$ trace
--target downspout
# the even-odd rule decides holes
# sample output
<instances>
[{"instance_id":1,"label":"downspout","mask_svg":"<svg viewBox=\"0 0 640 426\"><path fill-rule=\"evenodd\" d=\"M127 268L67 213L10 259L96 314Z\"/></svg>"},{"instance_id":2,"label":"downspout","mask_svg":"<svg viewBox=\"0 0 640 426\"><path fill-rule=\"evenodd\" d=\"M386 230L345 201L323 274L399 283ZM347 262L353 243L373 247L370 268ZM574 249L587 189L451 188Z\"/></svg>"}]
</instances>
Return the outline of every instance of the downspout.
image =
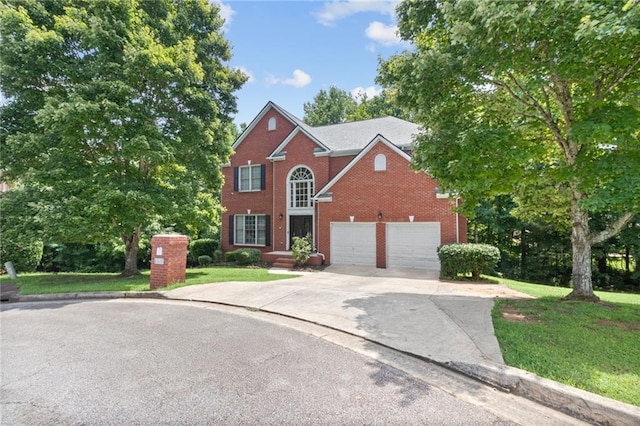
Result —
<instances>
[{"instance_id":1,"label":"downspout","mask_svg":"<svg viewBox=\"0 0 640 426\"><path fill-rule=\"evenodd\" d=\"M272 234L271 239L272 247L272 251L275 251L276 246L275 229L276 225L275 204L275 161L271 160L272 166L272 216L271 225L272 227L271 232Z\"/></svg>"},{"instance_id":2,"label":"downspout","mask_svg":"<svg viewBox=\"0 0 640 426\"><path fill-rule=\"evenodd\" d=\"M316 200L315 205L317 212L317 225L315 231L314 229L314 234L316 241L316 254L322 257L322 265L326 264L325 263L325 255L319 252L318 249L320 241L320 235L319 231L320 227L320 211L319 204ZM314 225L315 227L315 222Z\"/></svg>"}]
</instances>

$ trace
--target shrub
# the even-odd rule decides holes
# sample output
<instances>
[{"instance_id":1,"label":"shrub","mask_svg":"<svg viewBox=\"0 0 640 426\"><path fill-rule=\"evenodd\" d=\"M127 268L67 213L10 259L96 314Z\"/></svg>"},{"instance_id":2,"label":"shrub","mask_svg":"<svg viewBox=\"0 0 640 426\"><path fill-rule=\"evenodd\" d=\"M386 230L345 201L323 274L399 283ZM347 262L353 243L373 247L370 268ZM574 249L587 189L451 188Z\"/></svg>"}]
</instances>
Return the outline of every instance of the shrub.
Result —
<instances>
[{"instance_id":1,"label":"shrub","mask_svg":"<svg viewBox=\"0 0 640 426\"><path fill-rule=\"evenodd\" d=\"M448 244L438 247L438 255L441 266L440 277L446 279L454 279L460 274L466 274L471 273L473 279L477 280L482 272L494 269L500 259L500 252L497 247L485 244Z\"/></svg>"},{"instance_id":2,"label":"shrub","mask_svg":"<svg viewBox=\"0 0 640 426\"><path fill-rule=\"evenodd\" d=\"M261 261L261 251L257 249L247 248L242 248L226 253L225 258L227 262L235 262L240 265L248 265L258 263Z\"/></svg>"},{"instance_id":3,"label":"shrub","mask_svg":"<svg viewBox=\"0 0 640 426\"><path fill-rule=\"evenodd\" d=\"M202 256L198 256L198 262L199 266L203 267L208 266L212 263L212 257L207 255L200 255Z\"/></svg>"},{"instance_id":4,"label":"shrub","mask_svg":"<svg viewBox=\"0 0 640 426\"><path fill-rule=\"evenodd\" d=\"M218 263L223 259L222 255L222 251L219 249L218 249L214 251L213 256L213 262Z\"/></svg>"},{"instance_id":5,"label":"shrub","mask_svg":"<svg viewBox=\"0 0 640 426\"><path fill-rule=\"evenodd\" d=\"M312 236L308 235L304 237L293 236L292 255L297 265L304 265L309 260L312 250L312 246L311 237Z\"/></svg>"},{"instance_id":6,"label":"shrub","mask_svg":"<svg viewBox=\"0 0 640 426\"><path fill-rule=\"evenodd\" d=\"M192 241L189 246L189 251L193 258L197 259L201 256L205 255L209 256L213 256L214 252L218 249L219 244L217 240L205 238Z\"/></svg>"},{"instance_id":7,"label":"shrub","mask_svg":"<svg viewBox=\"0 0 640 426\"><path fill-rule=\"evenodd\" d=\"M0 264L2 269L4 269L4 263L10 261L11 261L17 273L18 272L31 272L35 271L42 257L43 251L43 245L42 241L23 242L13 241L4 239L0 245Z\"/></svg>"}]
</instances>

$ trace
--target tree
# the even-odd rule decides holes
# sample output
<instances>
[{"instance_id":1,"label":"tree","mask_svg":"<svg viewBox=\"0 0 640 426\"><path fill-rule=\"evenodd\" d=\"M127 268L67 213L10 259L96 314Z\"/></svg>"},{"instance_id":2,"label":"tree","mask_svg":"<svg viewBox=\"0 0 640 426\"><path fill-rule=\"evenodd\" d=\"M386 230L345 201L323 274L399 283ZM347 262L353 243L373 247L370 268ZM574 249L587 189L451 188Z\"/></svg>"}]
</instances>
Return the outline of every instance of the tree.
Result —
<instances>
[{"instance_id":1,"label":"tree","mask_svg":"<svg viewBox=\"0 0 640 426\"><path fill-rule=\"evenodd\" d=\"M155 221L184 224L193 230L216 221L220 208L217 196L222 183L220 165L228 160L233 129L230 115L236 112L236 100L233 94L247 80L245 75L229 67L230 48L222 33L218 7L204 0L171 1L113 0L9 0L0 5L0 69L2 76L0 87L7 100L0 112L3 125L0 131L0 163L2 175L10 182L18 182L28 194L37 194L30 206L46 240L64 242L96 242L118 236L126 246L125 275L136 274L138 245L143 227Z\"/></svg>"},{"instance_id":2,"label":"tree","mask_svg":"<svg viewBox=\"0 0 640 426\"><path fill-rule=\"evenodd\" d=\"M404 110L393 103L390 99L386 91L382 91L381 93L370 98L364 93L356 99L357 106L354 111L347 116L345 121L356 121L382 117L387 116L391 116L410 121L412 121L412 117Z\"/></svg>"},{"instance_id":3,"label":"tree","mask_svg":"<svg viewBox=\"0 0 640 426\"><path fill-rule=\"evenodd\" d=\"M305 102L303 106L305 114L302 120L311 126L320 126L340 123L345 122L347 117L355 111L357 105L355 100L351 97L349 93L334 86L331 86L328 92L322 88L310 103Z\"/></svg>"},{"instance_id":4,"label":"tree","mask_svg":"<svg viewBox=\"0 0 640 426\"><path fill-rule=\"evenodd\" d=\"M399 31L402 38L412 42L416 48L382 61L377 82L391 92L399 104L413 112L418 123L428 130L419 137L414 163L417 168L428 170L444 187L455 188L466 201L467 211L472 211L479 199L511 192L522 208L565 213L565 221L571 225L573 298L595 300L591 278L591 247L616 235L640 208L640 105L638 94L640 90L640 6L636 0L625 2L596 0L540 2L517 2L410 0L398 5ZM604 228L592 229L588 221L595 212L616 212L615 216ZM532 194L531 187L545 191Z\"/></svg>"}]
</instances>

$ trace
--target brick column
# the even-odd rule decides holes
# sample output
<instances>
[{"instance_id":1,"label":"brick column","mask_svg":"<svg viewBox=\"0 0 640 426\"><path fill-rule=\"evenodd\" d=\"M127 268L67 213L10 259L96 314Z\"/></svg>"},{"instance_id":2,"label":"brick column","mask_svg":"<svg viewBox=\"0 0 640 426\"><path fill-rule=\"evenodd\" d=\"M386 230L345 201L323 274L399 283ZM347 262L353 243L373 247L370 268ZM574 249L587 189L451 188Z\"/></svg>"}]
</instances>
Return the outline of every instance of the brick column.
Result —
<instances>
[{"instance_id":1,"label":"brick column","mask_svg":"<svg viewBox=\"0 0 640 426\"><path fill-rule=\"evenodd\" d=\"M376 222L376 268L386 268L386 222Z\"/></svg>"},{"instance_id":2,"label":"brick column","mask_svg":"<svg viewBox=\"0 0 640 426\"><path fill-rule=\"evenodd\" d=\"M157 235L153 236L151 242L152 248L151 259L150 288L155 289L168 286L173 283L184 282L186 275L186 266L188 239L185 235Z\"/></svg>"}]
</instances>

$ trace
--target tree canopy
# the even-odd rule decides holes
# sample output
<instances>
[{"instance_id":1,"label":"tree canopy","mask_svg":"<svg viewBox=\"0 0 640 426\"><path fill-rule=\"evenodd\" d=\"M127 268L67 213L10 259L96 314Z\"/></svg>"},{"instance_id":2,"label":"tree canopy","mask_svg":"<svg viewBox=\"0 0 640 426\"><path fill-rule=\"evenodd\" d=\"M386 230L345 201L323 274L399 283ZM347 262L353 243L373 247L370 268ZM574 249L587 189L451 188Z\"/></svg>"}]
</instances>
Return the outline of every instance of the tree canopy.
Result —
<instances>
[{"instance_id":1,"label":"tree canopy","mask_svg":"<svg viewBox=\"0 0 640 426\"><path fill-rule=\"evenodd\" d=\"M350 95L347 91L331 86L328 92L322 89L317 93L312 102L308 102L304 103L304 108L305 114L302 120L312 126L321 126L388 116L392 116L410 121L410 116L402 109L394 104L389 98L386 92L370 97L363 93L355 98Z\"/></svg>"},{"instance_id":2,"label":"tree canopy","mask_svg":"<svg viewBox=\"0 0 640 426\"><path fill-rule=\"evenodd\" d=\"M540 2L406 0L398 6L399 31L402 38L413 43L413 49L381 62L378 80L402 107L409 109L426 130L418 139L413 165L429 172L445 187L455 189L466 202L466 211L470 214L481 199L511 193L523 212L566 222L572 231L573 287L572 297L594 299L591 278L591 247L617 234L640 209L640 36L640 6L636 0L626 2L597 0ZM608 212L611 220L591 228L589 220L597 212Z\"/></svg>"},{"instance_id":3,"label":"tree canopy","mask_svg":"<svg viewBox=\"0 0 640 426\"><path fill-rule=\"evenodd\" d=\"M230 47L222 32L218 7L205 0L172 1L116 0L7 0L0 7L0 87L7 100L0 112L3 124L0 133L0 164L3 177L26 192L33 218L45 239L63 242L96 242L116 236L124 242L127 253L124 274L137 274L136 257L141 230L153 221L187 224L193 231L216 220L220 208L217 195L222 183L220 165L228 161L233 127L231 115L236 112L235 92L245 81L247 76L227 65L231 57Z\"/></svg>"}]
</instances>

